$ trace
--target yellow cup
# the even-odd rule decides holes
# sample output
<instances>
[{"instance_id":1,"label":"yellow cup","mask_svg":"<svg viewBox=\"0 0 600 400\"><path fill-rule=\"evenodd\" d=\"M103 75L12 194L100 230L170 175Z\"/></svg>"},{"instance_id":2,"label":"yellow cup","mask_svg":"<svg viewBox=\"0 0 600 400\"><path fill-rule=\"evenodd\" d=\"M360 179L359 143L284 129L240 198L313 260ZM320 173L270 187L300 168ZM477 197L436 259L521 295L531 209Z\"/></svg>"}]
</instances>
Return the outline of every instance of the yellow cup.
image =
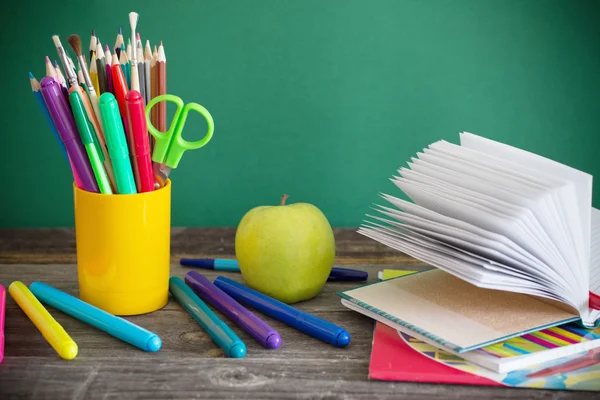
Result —
<instances>
[{"instance_id":1,"label":"yellow cup","mask_svg":"<svg viewBox=\"0 0 600 400\"><path fill-rule=\"evenodd\" d=\"M148 313L162 308L168 302L168 285L170 273L170 218L171 182L167 181L164 187L151 192L132 194L115 194L111 195L88 192L74 186L75 223L79 289L81 300L115 315L132 315Z\"/></svg>"}]
</instances>

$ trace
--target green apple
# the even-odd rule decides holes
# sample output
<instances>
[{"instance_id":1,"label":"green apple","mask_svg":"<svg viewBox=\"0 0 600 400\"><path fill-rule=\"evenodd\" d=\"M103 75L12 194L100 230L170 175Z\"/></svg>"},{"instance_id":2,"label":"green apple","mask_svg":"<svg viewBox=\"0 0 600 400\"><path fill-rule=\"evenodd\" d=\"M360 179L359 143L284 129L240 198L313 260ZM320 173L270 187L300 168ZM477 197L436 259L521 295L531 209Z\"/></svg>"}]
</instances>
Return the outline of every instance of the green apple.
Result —
<instances>
[{"instance_id":1,"label":"green apple","mask_svg":"<svg viewBox=\"0 0 600 400\"><path fill-rule=\"evenodd\" d=\"M335 241L332 229L324 214L316 206L306 203L284 204L288 196L283 194L280 205L256 207L247 212L240 222L236 232L235 245L236 256L244 279L248 286L265 294L288 304L312 298L321 291L333 267L335 256Z\"/></svg>"}]
</instances>

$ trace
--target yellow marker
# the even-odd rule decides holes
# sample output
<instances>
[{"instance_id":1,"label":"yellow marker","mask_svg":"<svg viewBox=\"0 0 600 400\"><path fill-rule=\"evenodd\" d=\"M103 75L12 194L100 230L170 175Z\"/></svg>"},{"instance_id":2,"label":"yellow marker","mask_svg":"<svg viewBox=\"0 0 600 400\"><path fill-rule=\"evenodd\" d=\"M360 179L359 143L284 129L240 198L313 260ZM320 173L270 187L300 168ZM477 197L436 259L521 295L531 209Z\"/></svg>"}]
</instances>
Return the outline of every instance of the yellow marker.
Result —
<instances>
[{"instance_id":1,"label":"yellow marker","mask_svg":"<svg viewBox=\"0 0 600 400\"><path fill-rule=\"evenodd\" d=\"M63 359L70 360L76 357L78 352L78 346L71 338L62 327L51 315L24 284L19 281L14 281L8 288L10 295L35 325L49 343Z\"/></svg>"}]
</instances>

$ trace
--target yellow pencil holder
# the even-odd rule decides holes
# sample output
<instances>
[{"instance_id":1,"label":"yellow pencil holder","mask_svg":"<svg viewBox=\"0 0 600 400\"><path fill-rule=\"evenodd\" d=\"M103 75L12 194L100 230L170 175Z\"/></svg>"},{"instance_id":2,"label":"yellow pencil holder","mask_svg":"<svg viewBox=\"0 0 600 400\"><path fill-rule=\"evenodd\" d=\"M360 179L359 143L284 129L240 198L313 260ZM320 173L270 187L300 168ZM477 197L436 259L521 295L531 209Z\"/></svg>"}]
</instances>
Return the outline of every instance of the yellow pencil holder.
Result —
<instances>
[{"instance_id":1,"label":"yellow pencil holder","mask_svg":"<svg viewBox=\"0 0 600 400\"><path fill-rule=\"evenodd\" d=\"M84 191L74 186L75 227L76 233L77 265L80 299L112 314L119 315L132 315L148 313L162 308L168 302L168 284L170 273L170 224L171 182L167 181L165 186L155 191L135 194L101 194Z\"/></svg>"}]
</instances>

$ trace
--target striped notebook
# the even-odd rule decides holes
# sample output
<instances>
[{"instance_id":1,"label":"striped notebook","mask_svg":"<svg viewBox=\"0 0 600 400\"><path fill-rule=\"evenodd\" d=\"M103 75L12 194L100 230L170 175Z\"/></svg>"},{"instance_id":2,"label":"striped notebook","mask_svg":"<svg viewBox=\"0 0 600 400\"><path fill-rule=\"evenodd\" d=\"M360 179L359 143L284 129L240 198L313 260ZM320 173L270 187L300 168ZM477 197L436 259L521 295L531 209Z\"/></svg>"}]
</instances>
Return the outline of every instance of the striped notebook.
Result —
<instances>
[{"instance_id":1,"label":"striped notebook","mask_svg":"<svg viewBox=\"0 0 600 400\"><path fill-rule=\"evenodd\" d=\"M573 322L533 332L474 350L459 354L416 332L404 332L418 339L454 354L470 362L498 373L505 373L526 368L538 364L592 350L600 358L600 328L585 328L577 322ZM416 271L384 270L379 278L384 280L412 274Z\"/></svg>"}]
</instances>

